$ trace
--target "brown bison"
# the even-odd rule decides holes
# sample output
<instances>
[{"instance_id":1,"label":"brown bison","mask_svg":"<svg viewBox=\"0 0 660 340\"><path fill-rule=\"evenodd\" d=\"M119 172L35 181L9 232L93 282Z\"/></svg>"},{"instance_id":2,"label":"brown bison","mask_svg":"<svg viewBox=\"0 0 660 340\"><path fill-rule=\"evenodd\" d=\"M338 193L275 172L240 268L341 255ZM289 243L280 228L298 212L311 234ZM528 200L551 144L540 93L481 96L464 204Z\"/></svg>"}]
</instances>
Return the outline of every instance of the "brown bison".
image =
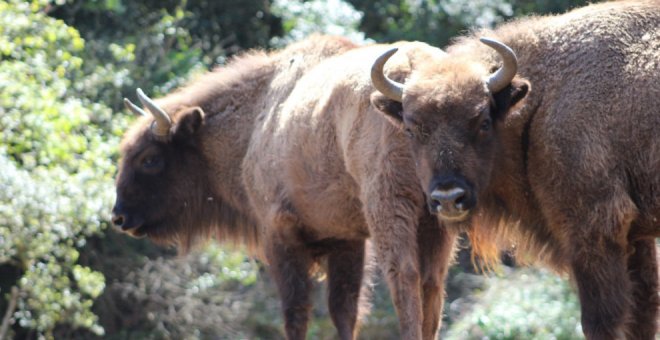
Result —
<instances>
[{"instance_id":1,"label":"brown bison","mask_svg":"<svg viewBox=\"0 0 660 340\"><path fill-rule=\"evenodd\" d=\"M387 122L369 103L373 89L368 70L375 58L390 47L380 45L358 48L340 38L316 37L271 54L252 53L239 58L182 89L154 102L138 90L138 96L146 111L126 100L127 105L134 113L150 112L130 129L121 146L122 159L117 180L117 200L113 212L115 225L131 235L148 237L162 243L175 243L186 250L198 239L210 237L245 244L265 261L281 295L287 338L300 339L305 337L310 310L311 271L319 264L325 267L329 289L328 304L332 319L342 340L355 337L365 258L365 239L370 238L379 263L386 276L400 321L401 335L404 339L434 338L438 330L443 301L443 284L455 239L425 207L424 193L417 180L410 145L404 134ZM402 43L399 64L407 65L409 57L427 61L444 53L440 50L418 43Z\"/></svg>"},{"instance_id":2,"label":"brown bison","mask_svg":"<svg viewBox=\"0 0 660 340\"><path fill-rule=\"evenodd\" d=\"M394 51L384 54L374 65L373 83L380 91L372 96L372 102L396 126L407 132L414 151L418 178L425 190L429 208L448 226L469 229L476 251L492 255L489 241L511 241L524 254L538 257L558 269L567 271L576 282L581 303L583 330L588 339L654 339L658 307L658 277L655 238L660 236L660 2L644 2L617 2L589 6L560 16L532 18L506 24L493 31L485 30L459 40L447 49L448 55L440 62L425 62L413 66L404 83L388 79L382 72L383 64ZM477 35L496 39L479 39ZM503 66L497 69L499 57Z\"/></svg>"}]
</instances>

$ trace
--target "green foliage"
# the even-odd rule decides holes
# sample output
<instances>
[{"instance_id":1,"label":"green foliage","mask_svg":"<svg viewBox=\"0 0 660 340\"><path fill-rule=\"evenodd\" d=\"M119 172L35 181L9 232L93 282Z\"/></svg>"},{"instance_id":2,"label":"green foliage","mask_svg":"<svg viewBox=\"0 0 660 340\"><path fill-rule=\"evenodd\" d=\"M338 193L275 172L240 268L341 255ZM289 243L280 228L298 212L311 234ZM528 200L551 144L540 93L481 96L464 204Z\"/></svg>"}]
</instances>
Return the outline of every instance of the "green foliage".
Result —
<instances>
[{"instance_id":1,"label":"green foliage","mask_svg":"<svg viewBox=\"0 0 660 340\"><path fill-rule=\"evenodd\" d=\"M369 37L379 41L392 42L398 40L420 40L439 47L447 45L451 38L463 33L474 27L491 27L511 17L532 14L560 13L577 6L587 4L585 0L564 0L560 1L542 0L496 0L492 1L482 0L422 0L418 1L406 0L346 0L364 14L359 28Z\"/></svg>"},{"instance_id":2,"label":"green foliage","mask_svg":"<svg viewBox=\"0 0 660 340\"><path fill-rule=\"evenodd\" d=\"M87 76L74 84L84 97L93 102L102 102L116 110L122 110L122 97L133 95L135 88L140 87L155 95L169 91L180 85L192 68L203 68L200 48L193 45L190 33L182 24L192 14L185 11L182 6L175 6L170 9L157 9L150 11L139 2L124 3L120 1L99 3L86 1L72 1L68 4L52 9L51 15L63 18L69 24L80 24L82 36L86 39L86 46L82 57L90 62L85 63L82 69ZM89 20L90 15L98 20Z\"/></svg>"},{"instance_id":3,"label":"green foliage","mask_svg":"<svg viewBox=\"0 0 660 340\"><path fill-rule=\"evenodd\" d=\"M567 282L551 273L527 269L523 269L503 278L491 278L487 280L488 288L478 296L470 309L462 313L447 334L446 339L583 339L580 323L580 311L578 299Z\"/></svg>"},{"instance_id":4,"label":"green foliage","mask_svg":"<svg viewBox=\"0 0 660 340\"><path fill-rule=\"evenodd\" d=\"M440 3L441 9L451 18L456 18L456 20L466 27L492 27L497 23L501 22L504 18L509 17L513 14L511 3L506 0L475 0L467 2L460 0L445 0Z\"/></svg>"},{"instance_id":5,"label":"green foliage","mask_svg":"<svg viewBox=\"0 0 660 340\"><path fill-rule=\"evenodd\" d=\"M229 251L215 244L210 244L200 255L198 260L200 265L211 267L220 269L214 274L209 273L189 283L197 290L201 290L213 286L221 284L222 282L235 281L243 285L249 285L254 284L256 280L257 270L256 263L248 260L243 252L235 251Z\"/></svg>"},{"instance_id":6,"label":"green foliage","mask_svg":"<svg viewBox=\"0 0 660 340\"><path fill-rule=\"evenodd\" d=\"M159 339L166 338L186 339L213 338L220 336L227 338L240 338L251 337L251 330L241 327L251 315L253 305L259 300L260 291L251 287L255 284L258 269L255 263L248 260L242 252L228 251L210 243L201 253L195 253L176 259L161 257L148 261L108 287L108 292L114 308L132 316L111 336L119 338Z\"/></svg>"},{"instance_id":7,"label":"green foliage","mask_svg":"<svg viewBox=\"0 0 660 340\"><path fill-rule=\"evenodd\" d=\"M88 236L99 233L108 217L108 207L112 200L111 176L114 171L111 156L118 137L106 129L114 127L120 130L126 125L124 119L110 120L111 110L101 104L95 104L79 97L75 87L76 82L84 79L82 52L85 44L75 29L43 14L41 4L13 1L0 3L0 48L2 52L0 69L0 211L0 264L15 267L19 277L2 278L2 287L17 286L20 292L15 317L21 327L50 337L57 324L70 324L73 328L83 327L101 335L103 331L91 309L94 300L102 292L104 285L103 275L77 263L80 247L84 246Z\"/></svg>"},{"instance_id":8,"label":"green foliage","mask_svg":"<svg viewBox=\"0 0 660 340\"><path fill-rule=\"evenodd\" d=\"M91 1L81 0L69 0L64 4L52 7L50 14L79 29L86 41L85 60L95 60L85 65L86 73L91 76L81 86L92 101L105 103L115 110L122 110L122 97L134 95L135 88L140 87L155 96L168 92L181 85L192 71L204 69L216 63L223 63L227 54L232 54L244 49L260 46L267 46L269 39L281 31L279 19L270 14L270 1L254 0L212 1L204 0Z\"/></svg>"},{"instance_id":9,"label":"green foliage","mask_svg":"<svg viewBox=\"0 0 660 340\"><path fill-rule=\"evenodd\" d=\"M306 37L313 33L319 33L345 36L358 43L365 43L365 34L358 31L358 26L363 14L357 11L349 4L341 0L321 0L303 1L275 0L272 6L272 10L274 14L278 15L282 18L285 35L282 37L274 37L271 41L271 45L278 47L282 47L292 42Z\"/></svg>"},{"instance_id":10,"label":"green foliage","mask_svg":"<svg viewBox=\"0 0 660 340\"><path fill-rule=\"evenodd\" d=\"M99 182L88 173L72 176L60 168L48 169L41 167L29 172L17 168L7 155L1 154L0 162L0 263L17 267L22 274L15 284L21 291L15 316L21 327L33 329L43 334L49 334L57 324L64 323L77 327L85 327L99 334L104 331L97 323L97 317L91 311L92 301L103 291L104 279L101 274L76 264L79 255L78 248L84 246L86 237L99 231L101 224L99 217L103 216L111 188Z\"/></svg>"},{"instance_id":11,"label":"green foliage","mask_svg":"<svg viewBox=\"0 0 660 340\"><path fill-rule=\"evenodd\" d=\"M349 0L358 10L365 13L359 29L377 41L390 42L401 40L420 40L438 46L444 46L450 38L466 27L461 21L449 16L438 1L382 0Z\"/></svg>"},{"instance_id":12,"label":"green foliage","mask_svg":"<svg viewBox=\"0 0 660 340\"><path fill-rule=\"evenodd\" d=\"M511 0L512 6L514 10L514 15L517 16L526 15L532 13L542 14L561 13L574 8L584 6L590 3L602 2L603 0L592 1L584 0Z\"/></svg>"}]
</instances>

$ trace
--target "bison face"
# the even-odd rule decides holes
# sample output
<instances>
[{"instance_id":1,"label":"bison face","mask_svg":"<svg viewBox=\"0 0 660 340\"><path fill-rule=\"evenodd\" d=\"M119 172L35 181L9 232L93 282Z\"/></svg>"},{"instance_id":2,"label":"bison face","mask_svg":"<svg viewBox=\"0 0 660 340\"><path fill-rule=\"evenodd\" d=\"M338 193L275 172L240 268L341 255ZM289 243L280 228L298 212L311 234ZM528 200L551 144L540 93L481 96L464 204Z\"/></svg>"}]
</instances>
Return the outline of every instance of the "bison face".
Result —
<instances>
[{"instance_id":1,"label":"bison face","mask_svg":"<svg viewBox=\"0 0 660 340\"><path fill-rule=\"evenodd\" d=\"M444 93L436 92L434 97L425 96L429 89L423 82L411 83L409 94L404 100L401 125L410 137L417 166L417 175L426 191L429 208L448 224L467 220L482 195L486 191L491 178L491 173L500 145L498 135L502 119L512 100L519 101L528 89L527 83L515 81L510 86L491 97L484 85L481 77L474 77L448 84L434 87Z\"/></svg>"},{"instance_id":2,"label":"bison face","mask_svg":"<svg viewBox=\"0 0 660 340\"><path fill-rule=\"evenodd\" d=\"M113 224L120 230L134 237L148 237L159 243L169 243L178 242L183 234L189 233L190 223L202 201L201 197L210 197L204 171L205 166L198 145L198 131L203 121L203 112L198 108L191 108L177 112L171 119L169 127L155 127L166 133L160 134L155 133L153 120L146 117L141 119L125 136L121 146L121 161L116 181L116 201L113 211ZM157 120L155 124L164 124Z\"/></svg>"},{"instance_id":3,"label":"bison face","mask_svg":"<svg viewBox=\"0 0 660 340\"><path fill-rule=\"evenodd\" d=\"M389 121L404 130L410 138L418 177L426 191L427 202L430 210L447 223L460 224L468 220L480 197L487 189L497 150L500 146L497 132L503 118L512 106L526 96L529 86L526 81L515 77L515 71L504 85L501 79L494 79L501 83L496 87L492 86L487 66L475 61L470 62L450 56L434 64L422 66L414 70L405 84L397 84L389 80L389 87L379 87L376 80L374 84L379 91L371 95L372 105L385 115Z\"/></svg>"}]
</instances>

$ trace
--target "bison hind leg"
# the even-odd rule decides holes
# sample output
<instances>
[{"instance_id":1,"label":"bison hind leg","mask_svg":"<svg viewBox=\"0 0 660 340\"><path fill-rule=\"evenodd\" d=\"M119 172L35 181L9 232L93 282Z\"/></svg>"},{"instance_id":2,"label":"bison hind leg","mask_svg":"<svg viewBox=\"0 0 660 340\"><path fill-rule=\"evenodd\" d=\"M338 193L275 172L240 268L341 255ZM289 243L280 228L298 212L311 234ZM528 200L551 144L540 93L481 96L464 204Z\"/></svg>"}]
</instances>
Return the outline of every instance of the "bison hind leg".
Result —
<instances>
[{"instance_id":1,"label":"bison hind leg","mask_svg":"<svg viewBox=\"0 0 660 340\"><path fill-rule=\"evenodd\" d=\"M632 318L627 328L628 338L633 339L655 339L657 328L657 324L658 310L660 306L658 275L658 262L656 258L657 252L655 241L653 238L634 241L631 244L633 251L628 260L628 266L629 274L633 287Z\"/></svg>"},{"instance_id":2,"label":"bison hind leg","mask_svg":"<svg viewBox=\"0 0 660 340\"><path fill-rule=\"evenodd\" d=\"M365 262L365 240L357 241L344 241L341 245L330 251L327 257L328 297L328 308L333 322L337 330L340 339L349 340L355 338L357 326L362 309L367 309L366 296L368 292L368 282L363 282ZM365 281L369 281L370 276L368 272Z\"/></svg>"},{"instance_id":3,"label":"bison hind leg","mask_svg":"<svg viewBox=\"0 0 660 340\"><path fill-rule=\"evenodd\" d=\"M623 327L629 315L631 285L626 273L626 266L624 258L624 250L616 245L608 244L609 254L587 254L582 251L579 259L573 258L572 269L575 280L577 284L581 307L582 328L587 339L623 339Z\"/></svg>"},{"instance_id":4,"label":"bison hind leg","mask_svg":"<svg viewBox=\"0 0 660 340\"><path fill-rule=\"evenodd\" d=\"M290 340L301 339L305 339L307 331L310 313L312 308L311 295L313 284L311 279L310 270L314 262L309 252L303 245L297 244L296 245L275 243L268 245L266 254L269 262L268 269L272 278L276 283L281 301L285 324L286 337Z\"/></svg>"},{"instance_id":5,"label":"bison hind leg","mask_svg":"<svg viewBox=\"0 0 660 340\"><path fill-rule=\"evenodd\" d=\"M637 214L636 207L625 194L618 194L607 200L600 200L588 205L590 209L589 213L564 215L564 224L557 224L574 235L570 240L571 257L571 267L578 289L581 306L583 330L587 339L621 339L625 337L625 327L630 319L633 299L633 286L628 274L628 242L627 237Z\"/></svg>"}]
</instances>

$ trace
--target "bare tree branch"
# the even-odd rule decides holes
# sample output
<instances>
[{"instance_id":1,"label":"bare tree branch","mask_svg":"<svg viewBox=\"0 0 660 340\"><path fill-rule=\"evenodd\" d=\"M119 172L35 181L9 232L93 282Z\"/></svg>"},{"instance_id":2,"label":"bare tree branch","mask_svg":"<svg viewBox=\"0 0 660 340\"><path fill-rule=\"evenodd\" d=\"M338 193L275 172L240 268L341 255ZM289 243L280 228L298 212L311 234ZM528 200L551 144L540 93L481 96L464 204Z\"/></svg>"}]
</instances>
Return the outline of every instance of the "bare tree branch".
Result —
<instances>
[{"instance_id":1,"label":"bare tree branch","mask_svg":"<svg viewBox=\"0 0 660 340\"><path fill-rule=\"evenodd\" d=\"M12 316L16 308L17 302L19 295L19 289L14 285L11 290L11 294L8 306L2 321L0 328L0 340L4 340L5 339L10 326L12 322Z\"/></svg>"}]
</instances>

